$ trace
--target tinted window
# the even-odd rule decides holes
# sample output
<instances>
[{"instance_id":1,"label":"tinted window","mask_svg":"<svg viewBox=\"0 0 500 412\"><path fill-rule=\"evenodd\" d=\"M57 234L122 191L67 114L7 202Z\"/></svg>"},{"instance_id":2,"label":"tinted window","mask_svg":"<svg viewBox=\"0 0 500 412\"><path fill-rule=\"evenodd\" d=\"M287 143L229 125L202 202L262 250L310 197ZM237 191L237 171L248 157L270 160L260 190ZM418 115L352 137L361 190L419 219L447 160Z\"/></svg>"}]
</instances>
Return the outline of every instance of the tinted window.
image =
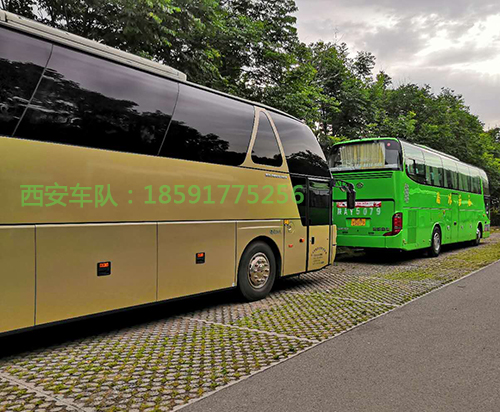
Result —
<instances>
[{"instance_id":1,"label":"tinted window","mask_svg":"<svg viewBox=\"0 0 500 412\"><path fill-rule=\"evenodd\" d=\"M459 189L463 191L471 191L471 179L469 170L468 166L464 164L458 163L459 179Z\"/></svg>"},{"instance_id":2,"label":"tinted window","mask_svg":"<svg viewBox=\"0 0 500 412\"><path fill-rule=\"evenodd\" d=\"M471 177L471 191L474 193L480 194L481 192L481 182L480 177L479 170L474 167L469 167L469 169Z\"/></svg>"},{"instance_id":3,"label":"tinted window","mask_svg":"<svg viewBox=\"0 0 500 412\"><path fill-rule=\"evenodd\" d=\"M474 176L473 179L473 189L474 193L480 194L481 192L481 182L479 176Z\"/></svg>"},{"instance_id":4,"label":"tinted window","mask_svg":"<svg viewBox=\"0 0 500 412\"><path fill-rule=\"evenodd\" d=\"M11 136L33 94L49 58L52 46L48 43L25 35L2 28L0 28L0 135Z\"/></svg>"},{"instance_id":5,"label":"tinted window","mask_svg":"<svg viewBox=\"0 0 500 412\"><path fill-rule=\"evenodd\" d=\"M444 184L443 167L441 157L431 152L424 151L424 158L426 174L426 184L434 186L443 186Z\"/></svg>"},{"instance_id":6,"label":"tinted window","mask_svg":"<svg viewBox=\"0 0 500 412\"><path fill-rule=\"evenodd\" d=\"M401 149L399 141L384 141L385 155L385 167L392 169L401 169Z\"/></svg>"},{"instance_id":7,"label":"tinted window","mask_svg":"<svg viewBox=\"0 0 500 412\"><path fill-rule=\"evenodd\" d=\"M328 182L322 182L309 180L309 222L311 226L320 225L329 225L332 207L332 197Z\"/></svg>"},{"instance_id":8,"label":"tinted window","mask_svg":"<svg viewBox=\"0 0 500 412\"><path fill-rule=\"evenodd\" d=\"M300 195L296 197L297 202L296 202L298 210L301 220L303 226L307 226L307 220L306 216L307 212L307 179L303 177L291 176L291 181L294 188L294 192L298 194L302 194L303 196L302 198L303 200L299 202L302 199Z\"/></svg>"},{"instance_id":9,"label":"tinted window","mask_svg":"<svg viewBox=\"0 0 500 412\"><path fill-rule=\"evenodd\" d=\"M405 161L407 173L411 178L419 183L426 184L426 172L424 160L424 155L422 150L416 147L403 142Z\"/></svg>"},{"instance_id":10,"label":"tinted window","mask_svg":"<svg viewBox=\"0 0 500 412\"><path fill-rule=\"evenodd\" d=\"M90 147L153 155L157 155L165 135L178 94L178 87L177 83L92 56L60 47L55 46L49 64L34 98L16 134L25 138Z\"/></svg>"},{"instance_id":11,"label":"tinted window","mask_svg":"<svg viewBox=\"0 0 500 412\"><path fill-rule=\"evenodd\" d=\"M443 158L444 176L444 187L455 190L459 190L458 175L457 168L457 164L453 159Z\"/></svg>"},{"instance_id":12,"label":"tinted window","mask_svg":"<svg viewBox=\"0 0 500 412\"><path fill-rule=\"evenodd\" d=\"M310 129L305 125L300 122L282 115L273 113L272 116L285 152L286 157L290 173L296 173L305 175L331 177L328 167L324 154L316 138Z\"/></svg>"},{"instance_id":13,"label":"tinted window","mask_svg":"<svg viewBox=\"0 0 500 412\"><path fill-rule=\"evenodd\" d=\"M490 195L488 178L486 173L482 170L480 170L480 176L482 183L483 190L483 194L486 196L488 196Z\"/></svg>"},{"instance_id":14,"label":"tinted window","mask_svg":"<svg viewBox=\"0 0 500 412\"><path fill-rule=\"evenodd\" d=\"M252 105L187 85L181 84L179 99L167 137L161 151L161 156L228 165L240 165L245 159L253 126L254 116L254 109Z\"/></svg>"},{"instance_id":15,"label":"tinted window","mask_svg":"<svg viewBox=\"0 0 500 412\"><path fill-rule=\"evenodd\" d=\"M254 163L278 167L282 165L283 161L275 135L269 120L267 116L264 112L260 112L259 119L258 131L252 151L252 159Z\"/></svg>"}]
</instances>

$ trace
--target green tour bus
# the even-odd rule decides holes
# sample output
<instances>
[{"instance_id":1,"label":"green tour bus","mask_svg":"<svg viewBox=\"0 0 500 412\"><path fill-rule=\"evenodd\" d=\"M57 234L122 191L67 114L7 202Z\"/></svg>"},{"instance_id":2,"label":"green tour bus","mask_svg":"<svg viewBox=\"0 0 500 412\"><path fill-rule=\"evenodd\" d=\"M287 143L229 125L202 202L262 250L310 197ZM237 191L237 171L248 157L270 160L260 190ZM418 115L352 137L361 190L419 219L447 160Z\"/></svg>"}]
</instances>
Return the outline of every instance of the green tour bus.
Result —
<instances>
[{"instance_id":1,"label":"green tour bus","mask_svg":"<svg viewBox=\"0 0 500 412\"><path fill-rule=\"evenodd\" d=\"M346 194L339 189L334 189L334 218L338 228L337 246L371 249L396 249L403 250L428 249L430 257L440 254L442 244L469 241L474 244L479 244L480 240L490 234L488 177L483 170L461 162L456 158L420 145L411 144L396 138L374 138L349 141L335 145L329 161L333 177L352 183L356 190L356 208L349 210L346 206Z\"/></svg>"}]
</instances>

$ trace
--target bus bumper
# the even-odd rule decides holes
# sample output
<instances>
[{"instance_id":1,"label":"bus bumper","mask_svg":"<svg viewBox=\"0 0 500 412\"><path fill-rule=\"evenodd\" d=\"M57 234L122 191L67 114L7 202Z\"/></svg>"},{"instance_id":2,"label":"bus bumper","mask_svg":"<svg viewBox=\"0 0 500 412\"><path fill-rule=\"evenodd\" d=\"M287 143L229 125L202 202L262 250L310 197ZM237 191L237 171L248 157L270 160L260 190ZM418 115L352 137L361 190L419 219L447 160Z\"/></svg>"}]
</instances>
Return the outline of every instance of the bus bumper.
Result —
<instances>
[{"instance_id":1,"label":"bus bumper","mask_svg":"<svg viewBox=\"0 0 500 412\"><path fill-rule=\"evenodd\" d=\"M410 250L406 246L403 241L403 231L397 235L393 236L374 236L358 235L360 236L352 235L338 235L337 240L337 245L340 247L374 248L382 248L393 249Z\"/></svg>"}]
</instances>

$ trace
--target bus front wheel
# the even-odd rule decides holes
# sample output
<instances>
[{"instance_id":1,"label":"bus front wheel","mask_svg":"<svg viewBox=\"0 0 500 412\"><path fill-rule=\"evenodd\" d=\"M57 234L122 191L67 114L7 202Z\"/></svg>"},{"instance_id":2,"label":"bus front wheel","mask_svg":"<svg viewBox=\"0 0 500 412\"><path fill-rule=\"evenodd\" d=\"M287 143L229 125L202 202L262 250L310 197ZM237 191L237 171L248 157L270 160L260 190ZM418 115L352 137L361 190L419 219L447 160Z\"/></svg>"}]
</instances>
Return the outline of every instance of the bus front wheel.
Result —
<instances>
[{"instance_id":1,"label":"bus front wheel","mask_svg":"<svg viewBox=\"0 0 500 412\"><path fill-rule=\"evenodd\" d=\"M440 227L435 227L433 231L432 237L431 240L431 246L429 249L428 253L430 257L438 257L441 251L441 232L439 228Z\"/></svg>"},{"instance_id":2,"label":"bus front wheel","mask_svg":"<svg viewBox=\"0 0 500 412\"><path fill-rule=\"evenodd\" d=\"M263 242L258 241L249 245L244 252L240 261L238 272L238 288L242 296L248 301L253 301L261 299L267 296L271 290L276 277L276 260L273 252L270 246Z\"/></svg>"}]
</instances>

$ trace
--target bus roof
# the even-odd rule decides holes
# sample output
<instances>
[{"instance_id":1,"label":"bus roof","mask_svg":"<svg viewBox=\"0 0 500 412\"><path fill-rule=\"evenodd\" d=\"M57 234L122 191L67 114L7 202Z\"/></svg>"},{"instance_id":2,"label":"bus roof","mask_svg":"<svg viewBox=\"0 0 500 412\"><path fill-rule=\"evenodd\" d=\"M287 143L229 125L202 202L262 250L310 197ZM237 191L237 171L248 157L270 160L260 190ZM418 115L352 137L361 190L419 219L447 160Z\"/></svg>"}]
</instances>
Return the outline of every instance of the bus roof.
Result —
<instances>
[{"instance_id":1,"label":"bus roof","mask_svg":"<svg viewBox=\"0 0 500 412\"><path fill-rule=\"evenodd\" d=\"M387 140L393 140L400 141L400 139L392 137L384 137L380 136L382 137L368 138L364 138L356 139L345 141L339 142L334 145L338 145L347 144L357 143L368 142L372 141Z\"/></svg>"},{"instance_id":2,"label":"bus roof","mask_svg":"<svg viewBox=\"0 0 500 412\"><path fill-rule=\"evenodd\" d=\"M103 44L59 29L53 28L44 24L18 15L7 11L0 10L0 27L6 27L20 31L56 43L63 45L100 57L120 63L134 68L165 77L220 95L236 100L272 111L301 122L302 121L287 113L266 105L248 100L197 84L188 81L186 74L171 67Z\"/></svg>"}]
</instances>

